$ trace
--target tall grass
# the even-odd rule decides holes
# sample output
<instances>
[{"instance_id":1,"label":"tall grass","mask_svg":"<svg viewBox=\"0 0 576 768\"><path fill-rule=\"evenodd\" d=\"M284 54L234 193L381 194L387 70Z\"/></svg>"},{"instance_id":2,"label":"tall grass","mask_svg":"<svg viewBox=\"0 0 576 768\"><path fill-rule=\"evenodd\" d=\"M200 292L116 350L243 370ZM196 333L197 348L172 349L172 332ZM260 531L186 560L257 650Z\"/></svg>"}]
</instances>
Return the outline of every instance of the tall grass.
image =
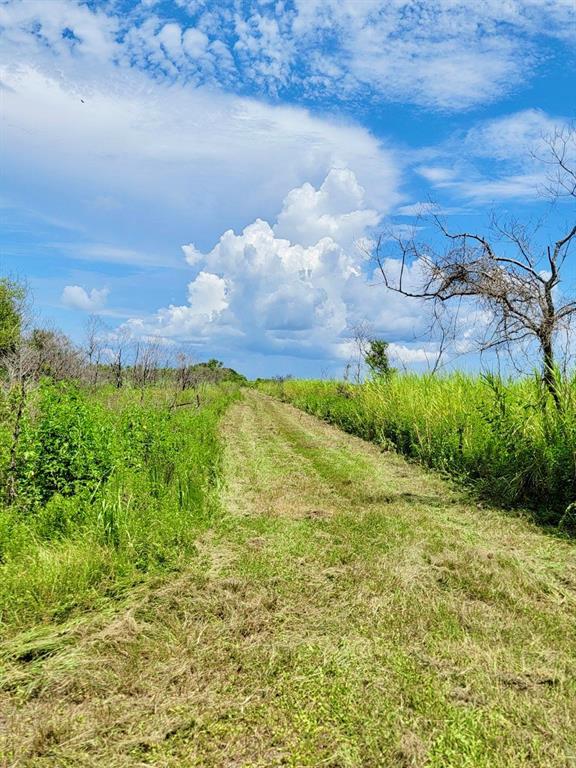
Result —
<instances>
[{"instance_id":1,"label":"tall grass","mask_svg":"<svg viewBox=\"0 0 576 768\"><path fill-rule=\"evenodd\" d=\"M215 491L220 471L221 446L218 437L218 420L239 391L234 385L205 386L200 394L200 409L194 404L176 405L167 389L151 388L143 393L128 389L118 391L108 387L91 391L68 384L44 383L34 391L27 405L16 455L16 499L11 503L0 504L0 624L6 629L27 626L45 618L63 618L80 608L85 608L141 579L144 574L179 567L194 555L194 541L216 511ZM5 393L0 412L0 478L4 487L10 467L11 418L10 393Z\"/></svg>"},{"instance_id":2,"label":"tall grass","mask_svg":"<svg viewBox=\"0 0 576 768\"><path fill-rule=\"evenodd\" d=\"M574 526L573 504L576 499L576 377L562 381L562 407L559 411L543 390L537 378L505 381L495 376L477 377L457 373L441 377L406 374L354 386L322 381L288 381L281 383L263 383L259 385L264 391L281 398L356 435L384 446L392 446L408 456L473 484L480 494L500 504L530 507L539 522L570 528Z\"/></svg>"}]
</instances>

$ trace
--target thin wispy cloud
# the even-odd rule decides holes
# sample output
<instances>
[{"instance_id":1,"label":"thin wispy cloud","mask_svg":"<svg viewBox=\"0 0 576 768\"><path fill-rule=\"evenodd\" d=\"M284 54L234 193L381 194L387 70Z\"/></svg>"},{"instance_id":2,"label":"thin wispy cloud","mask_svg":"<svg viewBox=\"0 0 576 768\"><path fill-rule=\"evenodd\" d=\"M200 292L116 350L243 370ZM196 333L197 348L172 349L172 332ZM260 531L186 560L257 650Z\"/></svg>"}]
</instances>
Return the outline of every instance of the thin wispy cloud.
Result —
<instances>
[{"instance_id":1,"label":"thin wispy cloud","mask_svg":"<svg viewBox=\"0 0 576 768\"><path fill-rule=\"evenodd\" d=\"M101 3L72 0L5 0L0 6L3 154L2 195L3 215L2 268L31 275L39 289L38 301L74 336L74 316L95 309L129 323L133 332L230 354L241 349L247 366L264 354L294 360L301 372L317 372L313 365L339 366L348 351L350 325L368 318L395 345L390 351L408 364L423 364L430 351L417 340L426 322L422 307L400 303L384 292L367 254L382 229L428 237L426 218L436 213L458 226L475 227L495 204L511 215L540 213L548 168L539 158L546 135L569 123L570 69L576 43L576 10L571 0L422 0L416 4L395 0L251 0L216 3L199 0L107 0Z\"/></svg>"}]
</instances>

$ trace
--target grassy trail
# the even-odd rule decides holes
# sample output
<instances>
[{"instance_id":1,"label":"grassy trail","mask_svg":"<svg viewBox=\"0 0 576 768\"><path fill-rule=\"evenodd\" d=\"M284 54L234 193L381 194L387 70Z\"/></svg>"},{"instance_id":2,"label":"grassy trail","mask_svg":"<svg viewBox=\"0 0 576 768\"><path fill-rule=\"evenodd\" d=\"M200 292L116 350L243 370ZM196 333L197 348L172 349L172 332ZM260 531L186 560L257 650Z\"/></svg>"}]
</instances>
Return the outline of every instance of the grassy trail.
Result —
<instances>
[{"instance_id":1,"label":"grassy trail","mask_svg":"<svg viewBox=\"0 0 576 768\"><path fill-rule=\"evenodd\" d=\"M576 766L576 552L571 544L546 535L522 521L470 504L427 471L330 427L289 406L250 391L224 418L227 481L222 492L224 512L198 544L198 555L184 574L140 587L120 607L64 627L48 626L1 649L4 663L0 700L0 752L8 766L187 766L262 768L277 766L485 768Z\"/></svg>"}]
</instances>

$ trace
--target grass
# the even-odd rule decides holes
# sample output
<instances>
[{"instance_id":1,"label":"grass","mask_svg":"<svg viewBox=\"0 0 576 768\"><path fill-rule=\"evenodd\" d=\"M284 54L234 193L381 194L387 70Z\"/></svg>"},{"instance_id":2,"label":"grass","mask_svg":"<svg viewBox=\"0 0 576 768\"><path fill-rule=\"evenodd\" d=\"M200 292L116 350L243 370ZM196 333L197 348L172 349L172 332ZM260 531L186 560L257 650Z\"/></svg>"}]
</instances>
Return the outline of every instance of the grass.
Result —
<instances>
[{"instance_id":1,"label":"grass","mask_svg":"<svg viewBox=\"0 0 576 768\"><path fill-rule=\"evenodd\" d=\"M202 407L171 407L173 394L161 389L116 391L109 387L89 393L65 386L44 385L30 400L18 457L19 496L15 504L0 509L0 628L4 636L53 619L60 620L97 606L138 582L150 573L177 570L193 556L196 537L207 527L216 508L215 495L221 464L221 446L217 433L220 416L237 394L237 388L207 387L200 393Z\"/></svg>"},{"instance_id":2,"label":"grass","mask_svg":"<svg viewBox=\"0 0 576 768\"><path fill-rule=\"evenodd\" d=\"M561 381L561 411L557 410L536 379L527 379L505 382L493 376L478 377L453 374L446 376L398 375L353 386L333 382L305 381L268 382L259 385L261 389L334 424L347 431L385 447L393 447L410 457L472 485L481 496L501 505L529 507L535 519L544 524L557 526L569 533L576 533L576 518L573 506L576 501L576 377Z\"/></svg>"},{"instance_id":3,"label":"grass","mask_svg":"<svg viewBox=\"0 0 576 768\"><path fill-rule=\"evenodd\" d=\"M52 621L9 639L1 647L4 667L0 689L0 752L8 766L199 766L374 768L428 766L435 768L569 767L576 757L576 556L572 542L548 536L532 524L471 503L437 476L254 391L226 414L222 427L225 446L220 502L223 510L196 538L197 554L177 576L150 578L104 610L62 622Z\"/></svg>"}]
</instances>

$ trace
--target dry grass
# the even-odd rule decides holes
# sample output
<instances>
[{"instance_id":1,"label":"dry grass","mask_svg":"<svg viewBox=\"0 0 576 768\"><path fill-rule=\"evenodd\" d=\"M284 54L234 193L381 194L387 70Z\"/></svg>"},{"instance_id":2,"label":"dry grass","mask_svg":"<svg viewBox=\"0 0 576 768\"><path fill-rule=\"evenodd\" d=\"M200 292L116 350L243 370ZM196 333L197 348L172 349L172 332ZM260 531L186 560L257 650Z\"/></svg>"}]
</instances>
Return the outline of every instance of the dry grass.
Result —
<instances>
[{"instance_id":1,"label":"dry grass","mask_svg":"<svg viewBox=\"0 0 576 768\"><path fill-rule=\"evenodd\" d=\"M221 494L227 511L198 544L198 555L186 573L171 581L147 582L114 608L66 626L47 625L4 644L0 712L0 754L6 766L188 766L262 768L277 766L488 768L572 766L576 759L576 556L572 545L545 535L521 520L469 504L433 475L261 395L251 393L229 413L225 422L227 483Z\"/></svg>"}]
</instances>

